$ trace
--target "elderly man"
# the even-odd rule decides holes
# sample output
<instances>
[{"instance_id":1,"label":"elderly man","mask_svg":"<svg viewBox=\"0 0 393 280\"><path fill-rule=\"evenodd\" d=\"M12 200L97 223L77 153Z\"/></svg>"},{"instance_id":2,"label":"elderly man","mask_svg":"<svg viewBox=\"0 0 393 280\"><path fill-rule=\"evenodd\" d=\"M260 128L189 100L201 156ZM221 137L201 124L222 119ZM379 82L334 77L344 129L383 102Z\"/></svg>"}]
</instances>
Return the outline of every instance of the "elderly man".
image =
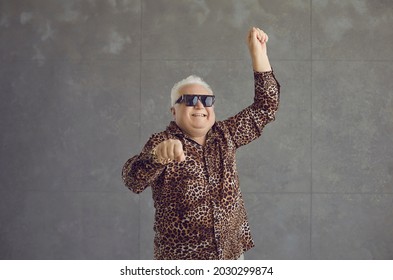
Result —
<instances>
[{"instance_id":1,"label":"elderly man","mask_svg":"<svg viewBox=\"0 0 393 280\"><path fill-rule=\"evenodd\" d=\"M248 107L229 119L216 122L214 108L215 97L210 87L199 77L191 76L174 85L171 93L172 105L171 111L174 119L165 131L152 135L140 154L129 159L123 167L122 176L126 186L135 193L141 193L146 187L151 186L155 209L154 237L154 259L239 259L243 253L254 246L238 181L235 158L237 148L249 143L259 137L265 125L274 120L279 101L279 84L275 78L268 59L266 45L269 37L259 28L253 28L248 33L247 42L253 65L255 90L254 102Z\"/></svg>"}]
</instances>

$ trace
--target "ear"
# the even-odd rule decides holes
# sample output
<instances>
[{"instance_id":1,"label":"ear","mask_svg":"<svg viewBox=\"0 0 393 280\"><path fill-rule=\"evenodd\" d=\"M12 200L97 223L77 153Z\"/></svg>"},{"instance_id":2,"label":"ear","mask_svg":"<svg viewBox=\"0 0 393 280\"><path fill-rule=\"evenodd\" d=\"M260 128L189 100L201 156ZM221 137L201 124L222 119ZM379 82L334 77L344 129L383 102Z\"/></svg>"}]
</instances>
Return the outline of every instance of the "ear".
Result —
<instances>
[{"instance_id":1,"label":"ear","mask_svg":"<svg viewBox=\"0 0 393 280\"><path fill-rule=\"evenodd\" d=\"M173 117L175 120L176 111L174 107L171 107L170 111L171 111Z\"/></svg>"}]
</instances>

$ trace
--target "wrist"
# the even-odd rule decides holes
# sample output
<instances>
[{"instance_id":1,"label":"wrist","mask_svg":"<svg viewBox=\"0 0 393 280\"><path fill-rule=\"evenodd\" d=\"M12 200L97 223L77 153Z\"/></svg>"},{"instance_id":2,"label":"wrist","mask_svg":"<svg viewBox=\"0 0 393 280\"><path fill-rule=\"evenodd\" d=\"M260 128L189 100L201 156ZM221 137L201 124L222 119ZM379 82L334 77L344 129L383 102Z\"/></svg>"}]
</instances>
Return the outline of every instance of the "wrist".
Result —
<instances>
[{"instance_id":1,"label":"wrist","mask_svg":"<svg viewBox=\"0 0 393 280\"><path fill-rule=\"evenodd\" d=\"M260 56L253 58L252 59L252 65L254 70L258 72L264 72L271 71L272 69L268 58L267 55L263 55L265 56Z\"/></svg>"}]
</instances>

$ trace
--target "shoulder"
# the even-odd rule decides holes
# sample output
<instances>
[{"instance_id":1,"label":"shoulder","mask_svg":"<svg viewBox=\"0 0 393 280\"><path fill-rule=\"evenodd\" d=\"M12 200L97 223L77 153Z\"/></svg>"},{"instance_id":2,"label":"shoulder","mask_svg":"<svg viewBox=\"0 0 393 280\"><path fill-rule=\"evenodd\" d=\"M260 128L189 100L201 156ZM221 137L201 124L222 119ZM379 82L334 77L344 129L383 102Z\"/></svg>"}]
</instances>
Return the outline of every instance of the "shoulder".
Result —
<instances>
[{"instance_id":1,"label":"shoulder","mask_svg":"<svg viewBox=\"0 0 393 280\"><path fill-rule=\"evenodd\" d=\"M224 121L216 121L212 127L211 132L211 134L217 137L225 137L229 132L228 122L226 120Z\"/></svg>"}]
</instances>

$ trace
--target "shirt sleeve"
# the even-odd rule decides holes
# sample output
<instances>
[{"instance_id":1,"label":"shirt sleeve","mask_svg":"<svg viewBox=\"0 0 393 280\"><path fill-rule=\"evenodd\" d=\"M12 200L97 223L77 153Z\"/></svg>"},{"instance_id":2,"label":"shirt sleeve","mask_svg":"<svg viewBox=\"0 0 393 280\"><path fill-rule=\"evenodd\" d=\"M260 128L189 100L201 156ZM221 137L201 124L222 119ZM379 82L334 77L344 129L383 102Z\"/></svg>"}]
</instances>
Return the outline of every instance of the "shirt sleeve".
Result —
<instances>
[{"instance_id":1,"label":"shirt sleeve","mask_svg":"<svg viewBox=\"0 0 393 280\"><path fill-rule=\"evenodd\" d=\"M224 126L229 133L229 137L231 137L237 148L247 144L254 140L260 136L265 125L274 120L275 120L275 114L278 108L280 93L280 85L276 79L273 71L263 72L258 72L254 71L254 79L255 95L253 104L243 110L234 116L224 121L223 122Z\"/></svg>"},{"instance_id":2,"label":"shirt sleeve","mask_svg":"<svg viewBox=\"0 0 393 280\"><path fill-rule=\"evenodd\" d=\"M165 168L165 165L160 163L155 162L153 158L152 152L155 146L166 139L162 135L158 134L154 134L148 141L145 145L142 151L139 155L136 155L127 160L122 169L122 178L127 188L136 193L140 193L154 182L158 178Z\"/></svg>"}]
</instances>

